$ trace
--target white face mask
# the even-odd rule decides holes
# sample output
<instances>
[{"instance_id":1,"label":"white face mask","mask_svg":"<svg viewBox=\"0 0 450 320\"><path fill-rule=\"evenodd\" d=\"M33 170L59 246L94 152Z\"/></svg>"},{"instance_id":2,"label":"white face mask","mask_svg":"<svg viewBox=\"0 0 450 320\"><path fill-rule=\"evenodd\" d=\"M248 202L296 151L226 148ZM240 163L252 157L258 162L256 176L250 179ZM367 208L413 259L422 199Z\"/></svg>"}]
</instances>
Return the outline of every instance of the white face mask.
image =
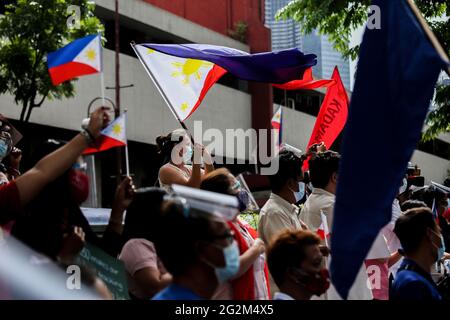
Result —
<instances>
[{"instance_id":1,"label":"white face mask","mask_svg":"<svg viewBox=\"0 0 450 320\"><path fill-rule=\"evenodd\" d=\"M305 192L305 184L304 182L300 182L298 183L299 187L299 191L298 192L294 192L294 195L296 199L296 203L297 202L304 198Z\"/></svg>"},{"instance_id":2,"label":"white face mask","mask_svg":"<svg viewBox=\"0 0 450 320\"><path fill-rule=\"evenodd\" d=\"M185 151L183 155L183 161L186 165L186 163L190 163L192 160L193 151L192 146L189 145L185 147L184 151Z\"/></svg>"}]
</instances>

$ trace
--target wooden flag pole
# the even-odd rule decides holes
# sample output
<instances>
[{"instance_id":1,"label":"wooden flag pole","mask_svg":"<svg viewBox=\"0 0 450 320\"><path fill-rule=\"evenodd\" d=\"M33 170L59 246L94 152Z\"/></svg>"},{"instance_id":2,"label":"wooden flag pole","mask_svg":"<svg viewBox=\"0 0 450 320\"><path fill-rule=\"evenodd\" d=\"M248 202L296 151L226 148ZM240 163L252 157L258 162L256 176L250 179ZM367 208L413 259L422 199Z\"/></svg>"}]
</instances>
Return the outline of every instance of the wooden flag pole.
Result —
<instances>
[{"instance_id":1,"label":"wooden flag pole","mask_svg":"<svg viewBox=\"0 0 450 320\"><path fill-rule=\"evenodd\" d=\"M139 52L135 47L136 45L134 41L130 43L138 58L141 63L144 67L152 81L161 95L174 116L178 121L183 129L187 132L191 139L191 141L194 145L194 140L192 135L190 134L189 130L182 120L179 117L175 110L170 101L160 86L149 67L147 66Z\"/></svg>"},{"instance_id":2,"label":"wooden flag pole","mask_svg":"<svg viewBox=\"0 0 450 320\"><path fill-rule=\"evenodd\" d=\"M445 71L450 77L450 60L447 54L436 37L421 13L417 6L413 0L406 0L407 3L416 17L417 21L418 21L429 40L441 58L448 64L446 69L445 67Z\"/></svg>"}]
</instances>

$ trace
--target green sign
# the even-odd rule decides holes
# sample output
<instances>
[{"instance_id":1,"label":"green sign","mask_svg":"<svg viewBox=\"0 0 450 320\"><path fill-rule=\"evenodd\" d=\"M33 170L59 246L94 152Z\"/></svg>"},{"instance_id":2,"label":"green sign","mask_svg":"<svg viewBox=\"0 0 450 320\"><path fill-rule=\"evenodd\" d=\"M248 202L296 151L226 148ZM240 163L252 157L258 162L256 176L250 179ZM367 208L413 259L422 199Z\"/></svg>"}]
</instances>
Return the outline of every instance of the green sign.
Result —
<instances>
[{"instance_id":1,"label":"green sign","mask_svg":"<svg viewBox=\"0 0 450 320\"><path fill-rule=\"evenodd\" d=\"M129 299L126 275L124 265L122 261L115 259L94 245L87 243L86 244L78 257L78 263L94 270L99 278L103 280L112 294L115 300L125 300Z\"/></svg>"}]
</instances>

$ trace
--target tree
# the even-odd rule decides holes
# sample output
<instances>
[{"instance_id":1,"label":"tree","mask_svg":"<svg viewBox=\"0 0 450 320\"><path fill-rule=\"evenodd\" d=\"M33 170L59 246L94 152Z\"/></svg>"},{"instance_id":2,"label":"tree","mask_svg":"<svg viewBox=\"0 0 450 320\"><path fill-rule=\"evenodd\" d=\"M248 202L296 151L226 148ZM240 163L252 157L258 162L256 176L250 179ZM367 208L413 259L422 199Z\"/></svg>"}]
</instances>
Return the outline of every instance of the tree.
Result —
<instances>
[{"instance_id":1,"label":"tree","mask_svg":"<svg viewBox=\"0 0 450 320\"><path fill-rule=\"evenodd\" d=\"M308 34L315 30L322 34L327 35L337 51L341 52L344 57L354 59L358 57L359 46L349 47L352 31L363 25L367 20L367 15L371 0L293 0L276 14L277 19L286 19L291 18L299 22L301 33ZM450 8L450 0L415 0L416 3L446 52L450 54ZM422 140L431 140L441 133L450 131L450 85L441 84L437 86L434 102L426 121L428 128L423 134Z\"/></svg>"},{"instance_id":2,"label":"tree","mask_svg":"<svg viewBox=\"0 0 450 320\"><path fill-rule=\"evenodd\" d=\"M20 120L28 123L33 109L41 106L46 99L60 99L74 96L74 81L68 81L55 87L51 82L46 63L46 54L62 47L73 40L91 34L102 33L104 29L99 19L94 16L95 5L92 1L84 0L41 0L37 1L23 0L18 0L5 6L5 15L0 18L0 94L10 93L14 96L16 104L22 107ZM74 16L79 13L79 17Z\"/></svg>"}]
</instances>

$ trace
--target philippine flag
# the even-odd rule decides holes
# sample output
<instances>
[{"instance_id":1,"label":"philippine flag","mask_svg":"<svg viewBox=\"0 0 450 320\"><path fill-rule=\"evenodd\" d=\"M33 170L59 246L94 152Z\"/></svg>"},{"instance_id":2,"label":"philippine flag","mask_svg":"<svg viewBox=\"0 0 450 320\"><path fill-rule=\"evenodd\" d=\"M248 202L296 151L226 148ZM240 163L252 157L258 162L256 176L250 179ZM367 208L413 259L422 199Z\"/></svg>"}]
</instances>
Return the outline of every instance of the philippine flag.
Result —
<instances>
[{"instance_id":1,"label":"philippine flag","mask_svg":"<svg viewBox=\"0 0 450 320\"><path fill-rule=\"evenodd\" d=\"M101 56L102 48L100 35L91 35L78 39L72 42L60 49L47 55L47 64L52 82L55 86L63 82L80 76L98 73L102 71L102 61Z\"/></svg>"},{"instance_id":2,"label":"philippine flag","mask_svg":"<svg viewBox=\"0 0 450 320\"><path fill-rule=\"evenodd\" d=\"M272 128L274 131L274 136L275 150L277 154L279 152L282 141L282 107L280 106L273 116L271 122Z\"/></svg>"},{"instance_id":3,"label":"philippine flag","mask_svg":"<svg viewBox=\"0 0 450 320\"><path fill-rule=\"evenodd\" d=\"M221 67L208 61L178 57L162 53L142 45L136 45L135 47L142 62L151 72L158 83L166 98L173 107L173 111L181 121L186 120L199 106L209 90L227 71Z\"/></svg>"},{"instance_id":4,"label":"philippine flag","mask_svg":"<svg viewBox=\"0 0 450 320\"><path fill-rule=\"evenodd\" d=\"M106 128L102 130L101 135L97 143L97 147L91 147L84 150L83 155L87 155L107 150L116 147L127 146L126 128L126 112L125 112L111 123Z\"/></svg>"}]
</instances>

